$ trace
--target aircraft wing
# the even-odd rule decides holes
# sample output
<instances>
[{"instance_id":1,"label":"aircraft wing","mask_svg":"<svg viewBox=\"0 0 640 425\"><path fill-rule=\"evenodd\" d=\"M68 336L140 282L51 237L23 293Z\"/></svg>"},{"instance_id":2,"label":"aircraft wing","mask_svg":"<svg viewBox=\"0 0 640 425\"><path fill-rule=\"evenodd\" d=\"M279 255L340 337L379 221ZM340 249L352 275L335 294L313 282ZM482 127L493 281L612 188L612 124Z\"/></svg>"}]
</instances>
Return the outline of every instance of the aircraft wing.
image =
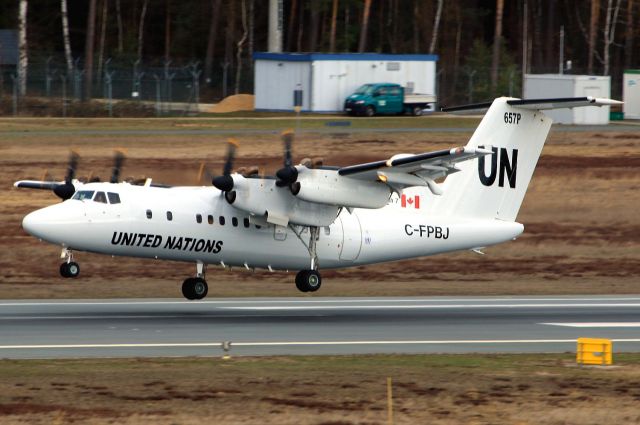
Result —
<instances>
[{"instance_id":1,"label":"aircraft wing","mask_svg":"<svg viewBox=\"0 0 640 425\"><path fill-rule=\"evenodd\" d=\"M48 190L52 190L56 187L64 183L65 182L48 181L26 180L21 180L14 183L14 187L23 188L35 189Z\"/></svg>"},{"instance_id":2,"label":"aircraft wing","mask_svg":"<svg viewBox=\"0 0 640 425\"><path fill-rule=\"evenodd\" d=\"M446 176L460 170L456 167L457 163L477 158L492 153L491 149L461 147L448 150L443 150L412 155L408 154L395 155L389 159L344 167L338 170L339 175L350 178L367 181L383 181L397 191L410 186L427 186L435 194L442 194L441 190L433 180Z\"/></svg>"}]
</instances>

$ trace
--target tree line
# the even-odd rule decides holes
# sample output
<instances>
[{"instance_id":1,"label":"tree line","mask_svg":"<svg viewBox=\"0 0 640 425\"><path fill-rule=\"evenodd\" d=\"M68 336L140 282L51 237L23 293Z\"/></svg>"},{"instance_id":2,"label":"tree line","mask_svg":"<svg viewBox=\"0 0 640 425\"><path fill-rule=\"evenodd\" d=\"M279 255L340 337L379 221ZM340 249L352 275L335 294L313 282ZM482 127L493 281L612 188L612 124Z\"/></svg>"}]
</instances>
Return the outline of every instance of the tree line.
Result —
<instances>
[{"instance_id":1,"label":"tree line","mask_svg":"<svg viewBox=\"0 0 640 425\"><path fill-rule=\"evenodd\" d=\"M283 0L283 50L289 52L344 52L431 53L439 55L440 88L455 98L472 78L480 96L504 94L519 87L521 76L514 80L513 73L521 73L523 67L529 72L569 72L621 76L621 70L638 66L637 41L640 23L637 0ZM201 63L203 84L214 85L214 74L227 67L233 70L237 89L243 67L251 67L251 56L254 51L266 51L267 45L269 0L37 0L10 0L0 4L0 27L19 29L20 62L18 79L24 94L29 58L53 54L64 56L66 69L71 72L74 60L82 60L85 83L88 87L103 70L106 60L155 64L169 61L178 64L196 60ZM560 47L572 68L560 63Z\"/></svg>"}]
</instances>

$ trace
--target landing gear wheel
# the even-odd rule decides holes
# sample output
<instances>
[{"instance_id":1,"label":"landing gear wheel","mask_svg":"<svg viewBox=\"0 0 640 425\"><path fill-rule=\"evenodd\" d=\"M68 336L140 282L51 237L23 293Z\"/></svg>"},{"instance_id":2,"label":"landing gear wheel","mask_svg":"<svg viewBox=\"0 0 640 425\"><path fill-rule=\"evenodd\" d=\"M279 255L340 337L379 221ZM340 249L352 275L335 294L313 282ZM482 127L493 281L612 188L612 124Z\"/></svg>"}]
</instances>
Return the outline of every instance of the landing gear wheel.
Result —
<instances>
[{"instance_id":1,"label":"landing gear wheel","mask_svg":"<svg viewBox=\"0 0 640 425\"><path fill-rule=\"evenodd\" d=\"M80 267L78 263L74 262L65 263L67 262L60 264L60 273L62 277L69 278L75 278L79 275L80 271Z\"/></svg>"},{"instance_id":2,"label":"landing gear wheel","mask_svg":"<svg viewBox=\"0 0 640 425\"><path fill-rule=\"evenodd\" d=\"M187 299L192 300L196 300L203 299L207 295L208 291L208 286L205 280L201 278L186 278L182 285L182 290L183 296Z\"/></svg>"},{"instance_id":3,"label":"landing gear wheel","mask_svg":"<svg viewBox=\"0 0 640 425\"><path fill-rule=\"evenodd\" d=\"M321 286L321 277L318 271L314 270L301 270L296 276L296 286L300 291L305 292L314 292L318 290Z\"/></svg>"}]
</instances>

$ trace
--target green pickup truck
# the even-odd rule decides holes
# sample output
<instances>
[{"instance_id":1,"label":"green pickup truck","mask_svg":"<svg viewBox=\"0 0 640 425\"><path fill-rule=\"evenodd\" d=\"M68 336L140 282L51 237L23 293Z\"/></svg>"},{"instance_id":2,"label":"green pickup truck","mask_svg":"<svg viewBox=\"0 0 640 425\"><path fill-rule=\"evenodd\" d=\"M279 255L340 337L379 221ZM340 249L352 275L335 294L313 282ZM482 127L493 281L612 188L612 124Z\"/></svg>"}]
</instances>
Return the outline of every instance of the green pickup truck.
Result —
<instances>
[{"instance_id":1,"label":"green pickup truck","mask_svg":"<svg viewBox=\"0 0 640 425\"><path fill-rule=\"evenodd\" d=\"M377 114L398 114L407 113L417 116L422 115L424 109L428 108L436 103L436 97L433 95L417 94L405 95L405 90L401 85L390 83L378 83L374 84L366 84L361 86L345 100L344 107L344 111L351 115L358 115L373 116Z\"/></svg>"}]
</instances>

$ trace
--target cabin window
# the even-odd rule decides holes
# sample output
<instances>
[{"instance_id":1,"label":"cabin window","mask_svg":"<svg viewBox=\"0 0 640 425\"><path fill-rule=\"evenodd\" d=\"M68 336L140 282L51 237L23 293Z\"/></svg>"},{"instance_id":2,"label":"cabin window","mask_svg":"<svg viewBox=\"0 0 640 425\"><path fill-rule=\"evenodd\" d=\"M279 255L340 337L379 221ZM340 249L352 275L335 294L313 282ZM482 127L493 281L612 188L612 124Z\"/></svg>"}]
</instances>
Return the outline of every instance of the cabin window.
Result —
<instances>
[{"instance_id":1,"label":"cabin window","mask_svg":"<svg viewBox=\"0 0 640 425\"><path fill-rule=\"evenodd\" d=\"M121 203L120 198L118 193L109 192L107 193L108 199L110 204L117 204Z\"/></svg>"},{"instance_id":2,"label":"cabin window","mask_svg":"<svg viewBox=\"0 0 640 425\"><path fill-rule=\"evenodd\" d=\"M147 209L146 212L146 217L149 219L153 218L152 217L152 211L149 209Z\"/></svg>"},{"instance_id":3,"label":"cabin window","mask_svg":"<svg viewBox=\"0 0 640 425\"><path fill-rule=\"evenodd\" d=\"M214 224L214 219L212 215L208 215L208 222L210 225Z\"/></svg>"},{"instance_id":4,"label":"cabin window","mask_svg":"<svg viewBox=\"0 0 640 425\"><path fill-rule=\"evenodd\" d=\"M90 200L92 199L95 192L96 191L79 191L77 192L76 192L72 198L72 199L77 200Z\"/></svg>"},{"instance_id":5,"label":"cabin window","mask_svg":"<svg viewBox=\"0 0 640 425\"><path fill-rule=\"evenodd\" d=\"M198 223L202 223L202 215L200 214L196 214L196 222Z\"/></svg>"},{"instance_id":6,"label":"cabin window","mask_svg":"<svg viewBox=\"0 0 640 425\"><path fill-rule=\"evenodd\" d=\"M224 216L220 216L219 219L219 221L220 225L224 226L225 224L225 218Z\"/></svg>"},{"instance_id":7,"label":"cabin window","mask_svg":"<svg viewBox=\"0 0 640 425\"><path fill-rule=\"evenodd\" d=\"M97 192L94 198L94 201L100 203L107 203L107 200L105 192Z\"/></svg>"},{"instance_id":8,"label":"cabin window","mask_svg":"<svg viewBox=\"0 0 640 425\"><path fill-rule=\"evenodd\" d=\"M166 214L166 216L168 221L172 221L173 217L173 216L171 211L167 211Z\"/></svg>"},{"instance_id":9,"label":"cabin window","mask_svg":"<svg viewBox=\"0 0 640 425\"><path fill-rule=\"evenodd\" d=\"M239 226L238 225L238 221L237 217L233 217L232 220L232 225L235 227Z\"/></svg>"},{"instance_id":10,"label":"cabin window","mask_svg":"<svg viewBox=\"0 0 640 425\"><path fill-rule=\"evenodd\" d=\"M249 228L250 227L250 223L249 218L244 218L243 223L245 228Z\"/></svg>"}]
</instances>

